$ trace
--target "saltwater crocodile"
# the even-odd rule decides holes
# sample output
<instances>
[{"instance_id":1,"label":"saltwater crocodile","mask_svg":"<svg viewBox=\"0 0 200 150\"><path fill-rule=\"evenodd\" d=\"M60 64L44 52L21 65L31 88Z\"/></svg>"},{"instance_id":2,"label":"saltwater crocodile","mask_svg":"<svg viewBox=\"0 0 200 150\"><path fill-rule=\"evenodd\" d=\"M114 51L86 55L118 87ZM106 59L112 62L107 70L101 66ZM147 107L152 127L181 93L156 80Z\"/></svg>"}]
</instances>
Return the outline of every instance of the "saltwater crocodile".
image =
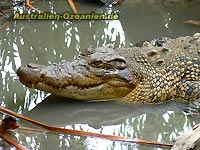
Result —
<instances>
[{"instance_id":1,"label":"saltwater crocodile","mask_svg":"<svg viewBox=\"0 0 200 150\"><path fill-rule=\"evenodd\" d=\"M200 34L198 33L192 36L180 37L175 39L165 38L156 39L149 42L145 42L132 48L114 48L110 45L93 49L94 48L88 48L85 52L81 54L72 62L63 61L60 63L47 65L29 64L20 67L17 71L20 81L25 85L31 88L35 88L41 90L57 95L82 100L105 100L121 98L121 102L132 103L154 103L163 102L170 99L180 99L184 101L193 101L200 98Z\"/></svg>"}]
</instances>

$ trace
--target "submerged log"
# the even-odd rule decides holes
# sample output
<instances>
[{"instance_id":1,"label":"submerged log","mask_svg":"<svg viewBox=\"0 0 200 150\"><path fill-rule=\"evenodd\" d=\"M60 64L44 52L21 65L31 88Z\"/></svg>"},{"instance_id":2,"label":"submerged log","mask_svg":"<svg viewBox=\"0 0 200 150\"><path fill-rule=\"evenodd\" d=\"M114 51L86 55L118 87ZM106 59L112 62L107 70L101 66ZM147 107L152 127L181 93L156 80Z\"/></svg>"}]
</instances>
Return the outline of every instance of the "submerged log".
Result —
<instances>
[{"instance_id":1,"label":"submerged log","mask_svg":"<svg viewBox=\"0 0 200 150\"><path fill-rule=\"evenodd\" d=\"M174 146L173 146L172 150L200 150L200 124L196 126L195 126L192 131L187 132L183 134L182 135L177 137L175 140Z\"/></svg>"}]
</instances>

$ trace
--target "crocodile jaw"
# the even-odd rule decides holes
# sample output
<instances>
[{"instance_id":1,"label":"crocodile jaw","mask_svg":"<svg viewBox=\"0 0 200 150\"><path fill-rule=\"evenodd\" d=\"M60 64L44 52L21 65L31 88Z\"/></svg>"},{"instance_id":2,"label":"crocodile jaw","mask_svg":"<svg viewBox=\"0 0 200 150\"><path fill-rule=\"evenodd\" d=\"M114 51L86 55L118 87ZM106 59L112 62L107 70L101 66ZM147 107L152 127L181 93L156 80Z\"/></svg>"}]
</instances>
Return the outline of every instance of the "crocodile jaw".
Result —
<instances>
[{"instance_id":1,"label":"crocodile jaw","mask_svg":"<svg viewBox=\"0 0 200 150\"><path fill-rule=\"evenodd\" d=\"M114 88L110 85L106 83L102 83L102 84L91 87L83 88L81 88L77 86L71 86L71 85L64 88L62 88L56 89L50 86L40 83L37 84L33 85L34 86L30 88L42 89L41 90L52 93L52 94L61 96L65 97L70 98L81 100L88 101L92 100L93 102L94 100L101 101L111 99L115 99L120 98L128 94L132 89L125 87L127 86L122 87L118 87Z\"/></svg>"},{"instance_id":2,"label":"crocodile jaw","mask_svg":"<svg viewBox=\"0 0 200 150\"><path fill-rule=\"evenodd\" d=\"M103 100L120 98L124 96L130 92L133 88L131 85L131 83L121 79L116 76L109 79L103 79L89 73L82 68L79 74L80 68L75 68L75 71L73 66L78 63L74 62L70 62L72 63L67 62L64 66L68 66L62 69L63 65L52 65L46 66L34 64L29 64L21 67L17 70L17 74L21 83L30 88L33 88L48 92L57 95L70 98L82 100ZM56 67L53 70L52 67ZM125 74L127 74L126 72L125 70Z\"/></svg>"}]
</instances>

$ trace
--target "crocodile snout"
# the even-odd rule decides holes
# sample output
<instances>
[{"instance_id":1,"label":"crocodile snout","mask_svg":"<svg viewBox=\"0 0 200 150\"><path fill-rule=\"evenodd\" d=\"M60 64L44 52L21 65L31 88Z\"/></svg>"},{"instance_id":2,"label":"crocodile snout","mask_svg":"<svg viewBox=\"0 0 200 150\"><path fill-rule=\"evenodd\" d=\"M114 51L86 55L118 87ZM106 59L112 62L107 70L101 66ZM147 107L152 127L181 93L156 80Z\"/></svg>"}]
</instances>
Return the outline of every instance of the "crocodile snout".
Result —
<instances>
[{"instance_id":1,"label":"crocodile snout","mask_svg":"<svg viewBox=\"0 0 200 150\"><path fill-rule=\"evenodd\" d=\"M33 63L29 64L19 67L17 71L17 75L19 76L19 80L26 85L26 83L34 83L41 77L40 68L41 65L35 64L31 64Z\"/></svg>"}]
</instances>

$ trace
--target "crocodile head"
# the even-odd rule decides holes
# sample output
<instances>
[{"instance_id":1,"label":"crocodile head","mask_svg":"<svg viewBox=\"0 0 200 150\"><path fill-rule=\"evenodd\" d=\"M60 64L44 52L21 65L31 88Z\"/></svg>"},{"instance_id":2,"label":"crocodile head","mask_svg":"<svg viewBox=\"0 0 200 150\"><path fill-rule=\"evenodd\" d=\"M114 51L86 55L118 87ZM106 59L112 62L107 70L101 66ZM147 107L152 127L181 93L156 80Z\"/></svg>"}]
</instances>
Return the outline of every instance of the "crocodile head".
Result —
<instances>
[{"instance_id":1,"label":"crocodile head","mask_svg":"<svg viewBox=\"0 0 200 150\"><path fill-rule=\"evenodd\" d=\"M129 93L135 86L137 80L131 75L127 66L127 61L124 56L120 54L119 49L113 49L110 45L105 47L99 47L95 49L90 48L88 49L71 62L64 61L60 63L47 65L47 66L35 64L29 64L22 66L17 70L17 74L21 82L28 87L37 89L52 93L53 94L75 99L84 100L101 100L114 99L122 97Z\"/></svg>"}]
</instances>

